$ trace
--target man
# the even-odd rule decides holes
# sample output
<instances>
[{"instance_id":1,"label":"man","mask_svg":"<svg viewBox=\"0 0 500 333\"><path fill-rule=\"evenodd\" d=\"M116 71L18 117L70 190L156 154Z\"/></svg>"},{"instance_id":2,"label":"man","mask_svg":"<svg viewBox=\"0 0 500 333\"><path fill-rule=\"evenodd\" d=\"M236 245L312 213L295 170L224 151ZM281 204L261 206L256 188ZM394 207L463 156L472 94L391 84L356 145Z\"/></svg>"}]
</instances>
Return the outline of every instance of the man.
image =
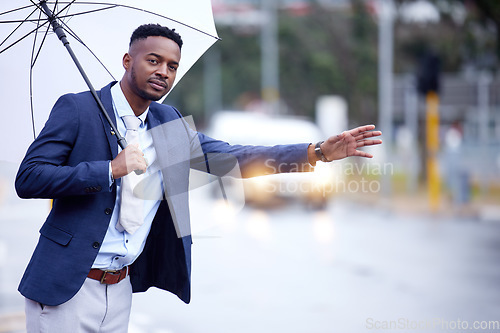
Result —
<instances>
[{"instance_id":1,"label":"man","mask_svg":"<svg viewBox=\"0 0 500 333\"><path fill-rule=\"evenodd\" d=\"M132 34L128 53L123 56L124 76L119 83L113 82L99 92L101 100L116 123L118 130L139 136L139 144L132 144L119 151L114 135L101 115L90 92L62 96L56 103L44 128L28 150L16 178L16 190L21 198L53 198L53 207L40 231L40 239L18 289L26 298L27 332L127 332L132 292L144 291L153 286L172 292L186 303L190 300L191 237L188 230L189 218L187 197L189 168L194 167L217 173L209 164L209 156L228 154L236 159L244 176L247 169L258 162L268 174L277 170L286 172L300 165L305 171L319 159L330 161L350 156L372 157L356 148L379 144L380 140L368 139L381 135L372 125L360 127L330 138L315 146L308 143L270 147L233 146L198 133L188 127L177 110L172 107L152 102L161 99L172 87L180 61L182 41L178 33L158 25L142 25ZM160 193L149 200L131 196L129 186L135 176L134 170L143 173L141 182L150 184L143 194ZM139 124L132 130L130 119Z\"/></svg>"}]
</instances>

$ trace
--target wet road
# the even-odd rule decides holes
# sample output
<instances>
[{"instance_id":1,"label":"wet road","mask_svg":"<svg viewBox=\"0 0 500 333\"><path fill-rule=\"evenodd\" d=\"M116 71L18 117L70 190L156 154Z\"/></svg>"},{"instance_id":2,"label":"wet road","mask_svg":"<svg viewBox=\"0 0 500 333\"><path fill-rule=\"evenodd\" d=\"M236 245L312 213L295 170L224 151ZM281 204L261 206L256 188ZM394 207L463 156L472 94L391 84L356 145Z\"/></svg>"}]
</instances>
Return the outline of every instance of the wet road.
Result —
<instances>
[{"instance_id":1,"label":"wet road","mask_svg":"<svg viewBox=\"0 0 500 333\"><path fill-rule=\"evenodd\" d=\"M247 208L235 215L232 221L207 230L195 237L193 252L193 280L192 303L187 306L163 292L157 291L135 296L131 328L137 332L359 332L393 327L395 331L443 332L458 327L472 326L475 321L496 321L497 329L480 330L486 332L500 331L500 228L496 225L481 224L476 221L405 217L339 200L331 202L326 212L311 212L295 206L268 212Z\"/></svg>"},{"instance_id":2,"label":"wet road","mask_svg":"<svg viewBox=\"0 0 500 333\"><path fill-rule=\"evenodd\" d=\"M273 210L263 210L247 207L239 212L213 200L202 190L192 193L192 208L194 236L191 304L186 305L169 293L155 289L134 296L130 333L269 332L367 332L371 331L408 332L500 332L500 225L483 223L473 220L401 215L371 206L364 207L340 198L332 201L324 211L309 211L296 204ZM34 248L43 217L48 210L48 202L39 200L22 201L16 198L9 180L13 171L5 166L2 170L0 200L0 222L3 229L0 235L0 314L14 314L23 312L23 299L16 291L18 282Z\"/></svg>"}]
</instances>

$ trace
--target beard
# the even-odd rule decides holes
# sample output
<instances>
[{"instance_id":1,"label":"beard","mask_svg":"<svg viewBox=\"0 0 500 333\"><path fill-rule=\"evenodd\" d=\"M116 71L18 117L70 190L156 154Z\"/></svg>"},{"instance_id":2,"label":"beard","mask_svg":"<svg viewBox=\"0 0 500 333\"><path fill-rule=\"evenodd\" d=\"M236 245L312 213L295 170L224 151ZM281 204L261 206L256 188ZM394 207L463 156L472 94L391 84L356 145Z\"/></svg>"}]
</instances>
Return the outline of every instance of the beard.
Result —
<instances>
[{"instance_id":1,"label":"beard","mask_svg":"<svg viewBox=\"0 0 500 333\"><path fill-rule=\"evenodd\" d=\"M131 77L135 90L136 93L142 98L147 100L156 101L160 100L166 93L164 94L159 95L148 93L148 92L144 90L139 88L137 82L137 78L136 74L135 69L136 68L132 67L131 72Z\"/></svg>"}]
</instances>

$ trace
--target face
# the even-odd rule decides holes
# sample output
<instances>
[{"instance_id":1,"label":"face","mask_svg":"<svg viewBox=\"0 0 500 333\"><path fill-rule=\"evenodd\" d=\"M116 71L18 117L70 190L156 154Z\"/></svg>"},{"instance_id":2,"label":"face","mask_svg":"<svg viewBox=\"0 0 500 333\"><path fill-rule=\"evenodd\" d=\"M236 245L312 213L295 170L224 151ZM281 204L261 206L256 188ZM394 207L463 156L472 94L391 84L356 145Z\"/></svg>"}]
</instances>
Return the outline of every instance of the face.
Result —
<instances>
[{"instance_id":1,"label":"face","mask_svg":"<svg viewBox=\"0 0 500 333\"><path fill-rule=\"evenodd\" d=\"M171 88L175 80L177 70L179 65L181 54L179 46L172 40L164 37L156 36L151 36L145 39L135 41L130 48L128 53L124 56L123 62L126 72L124 77L128 92L132 94L137 98L148 101L156 101L162 98Z\"/></svg>"}]
</instances>

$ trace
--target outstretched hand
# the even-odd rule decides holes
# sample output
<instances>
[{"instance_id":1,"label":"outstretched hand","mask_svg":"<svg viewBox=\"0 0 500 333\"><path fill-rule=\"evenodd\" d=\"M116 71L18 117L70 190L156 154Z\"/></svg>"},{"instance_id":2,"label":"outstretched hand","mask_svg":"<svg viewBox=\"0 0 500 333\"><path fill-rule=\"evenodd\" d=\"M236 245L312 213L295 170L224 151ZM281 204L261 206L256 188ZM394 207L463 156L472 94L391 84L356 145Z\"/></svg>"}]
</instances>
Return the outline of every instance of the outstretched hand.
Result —
<instances>
[{"instance_id":1,"label":"outstretched hand","mask_svg":"<svg viewBox=\"0 0 500 333\"><path fill-rule=\"evenodd\" d=\"M382 133L379 131L372 131L376 127L373 125L365 125L344 132L338 135L332 136L330 137L321 144L321 150L328 161L339 160L351 156L357 156L369 158L373 158L373 155L357 149L363 147L377 145L382 143L382 140L378 139L369 139L371 138L380 136Z\"/></svg>"}]
</instances>

